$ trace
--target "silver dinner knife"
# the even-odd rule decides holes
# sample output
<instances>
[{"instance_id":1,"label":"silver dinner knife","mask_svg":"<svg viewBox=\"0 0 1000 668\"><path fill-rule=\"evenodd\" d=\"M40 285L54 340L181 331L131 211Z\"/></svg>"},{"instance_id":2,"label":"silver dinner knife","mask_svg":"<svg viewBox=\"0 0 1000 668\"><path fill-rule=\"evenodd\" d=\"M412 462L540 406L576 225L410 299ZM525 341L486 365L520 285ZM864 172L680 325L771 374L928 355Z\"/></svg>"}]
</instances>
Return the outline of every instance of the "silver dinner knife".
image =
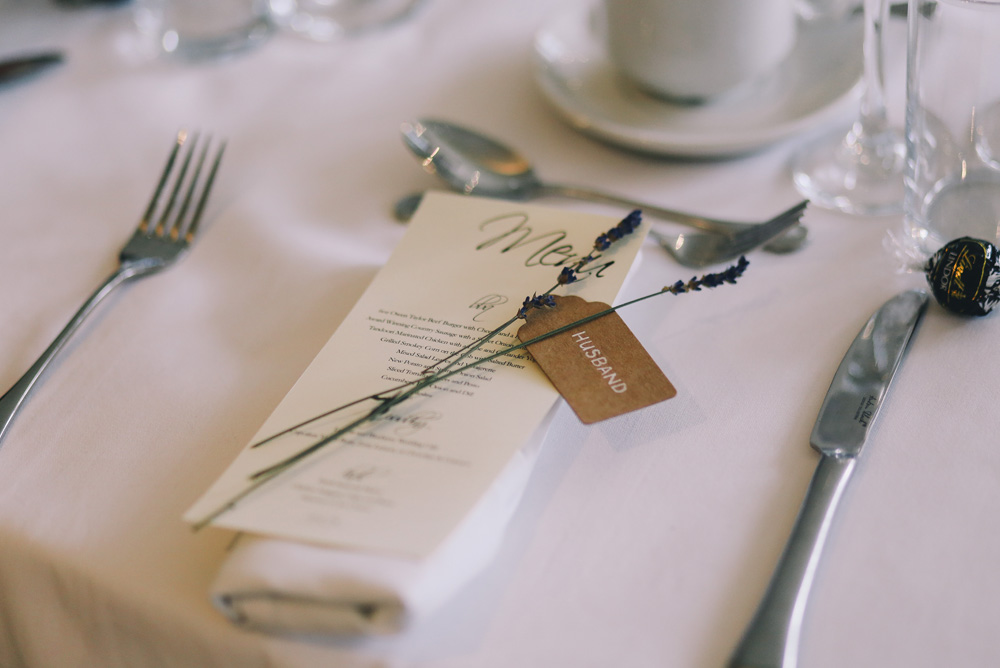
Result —
<instances>
[{"instance_id":1,"label":"silver dinner knife","mask_svg":"<svg viewBox=\"0 0 1000 668\"><path fill-rule=\"evenodd\" d=\"M766 592L729 663L729 668L792 668L796 666L801 628L808 597L835 512L894 375L928 302L928 295L922 291L914 290L896 295L874 313L854 340L836 373L822 406L810 440L811 446L822 455L785 548Z\"/></svg>"}]
</instances>

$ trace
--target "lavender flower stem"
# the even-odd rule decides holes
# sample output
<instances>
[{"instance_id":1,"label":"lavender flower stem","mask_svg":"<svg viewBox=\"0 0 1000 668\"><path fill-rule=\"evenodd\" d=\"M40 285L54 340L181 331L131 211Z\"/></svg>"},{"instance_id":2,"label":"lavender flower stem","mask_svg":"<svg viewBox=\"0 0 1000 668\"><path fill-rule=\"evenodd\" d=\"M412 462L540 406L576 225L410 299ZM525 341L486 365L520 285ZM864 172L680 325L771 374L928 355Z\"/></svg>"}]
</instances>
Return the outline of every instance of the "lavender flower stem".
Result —
<instances>
[{"instance_id":1,"label":"lavender flower stem","mask_svg":"<svg viewBox=\"0 0 1000 668\"><path fill-rule=\"evenodd\" d=\"M400 386L389 391L396 393L387 397L388 391L357 400L341 407L351 406L367 399L377 400L381 403L363 416L355 420L299 452L251 475L249 486L205 518L193 525L194 531L203 528L259 487L339 438L365 423L373 420L426 387L462 372L580 326L629 306L666 293L675 295L687 292L699 291L702 287L713 288L726 283L735 283L749 264L743 256L738 263L719 273L696 277L685 283L679 281L658 291L621 303L557 328L528 340L475 360L456 368L454 366L459 360L452 361L445 370ZM250 447L254 447L274 439L276 435ZM341 409L335 409L323 415L329 414ZM280 433L288 433L294 427Z\"/></svg>"}]
</instances>

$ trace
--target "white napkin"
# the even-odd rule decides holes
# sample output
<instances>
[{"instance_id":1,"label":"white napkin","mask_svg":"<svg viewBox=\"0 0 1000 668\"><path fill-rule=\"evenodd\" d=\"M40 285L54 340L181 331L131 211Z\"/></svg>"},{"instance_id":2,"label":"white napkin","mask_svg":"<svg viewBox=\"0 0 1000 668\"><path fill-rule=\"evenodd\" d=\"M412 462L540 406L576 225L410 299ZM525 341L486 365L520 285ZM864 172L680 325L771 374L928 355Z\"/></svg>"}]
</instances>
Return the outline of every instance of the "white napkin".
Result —
<instances>
[{"instance_id":1,"label":"white napkin","mask_svg":"<svg viewBox=\"0 0 1000 668\"><path fill-rule=\"evenodd\" d=\"M439 548L422 561L243 535L235 545L210 589L214 604L235 624L252 630L299 635L365 634L387 634L401 630L407 623L441 605L492 560L502 540L507 525L520 500L554 414L554 407L522 448L514 456L481 499Z\"/></svg>"}]
</instances>

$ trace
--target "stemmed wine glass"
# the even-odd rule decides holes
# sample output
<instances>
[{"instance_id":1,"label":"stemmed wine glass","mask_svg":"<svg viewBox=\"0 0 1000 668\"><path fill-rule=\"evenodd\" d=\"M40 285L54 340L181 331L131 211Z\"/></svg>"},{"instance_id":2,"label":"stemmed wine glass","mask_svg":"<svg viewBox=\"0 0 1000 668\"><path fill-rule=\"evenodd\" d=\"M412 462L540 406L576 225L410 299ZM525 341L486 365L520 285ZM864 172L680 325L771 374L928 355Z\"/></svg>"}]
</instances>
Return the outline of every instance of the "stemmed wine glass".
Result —
<instances>
[{"instance_id":1,"label":"stemmed wine glass","mask_svg":"<svg viewBox=\"0 0 1000 668\"><path fill-rule=\"evenodd\" d=\"M904 190L902 177L905 159L905 142L901 132L888 125L884 95L884 64L882 44L882 33L888 17L890 0L863 0L863 88L858 117L845 133L842 129L806 147L792 158L793 179L798 190L817 205L859 215L881 215L901 212Z\"/></svg>"}]
</instances>

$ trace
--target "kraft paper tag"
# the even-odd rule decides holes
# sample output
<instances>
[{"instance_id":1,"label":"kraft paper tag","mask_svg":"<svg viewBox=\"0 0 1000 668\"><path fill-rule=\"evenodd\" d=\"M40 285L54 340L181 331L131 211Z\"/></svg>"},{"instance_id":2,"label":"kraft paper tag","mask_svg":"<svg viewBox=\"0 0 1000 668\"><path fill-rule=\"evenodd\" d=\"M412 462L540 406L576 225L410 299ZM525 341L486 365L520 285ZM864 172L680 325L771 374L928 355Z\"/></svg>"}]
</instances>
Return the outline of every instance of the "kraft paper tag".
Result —
<instances>
[{"instance_id":1,"label":"kraft paper tag","mask_svg":"<svg viewBox=\"0 0 1000 668\"><path fill-rule=\"evenodd\" d=\"M589 424L655 404L676 396L676 390L617 313L612 312L531 345L527 349L546 375L583 423ZM607 304L587 301L577 296L555 296L556 306L529 309L525 323L517 332L518 338L523 342L609 308Z\"/></svg>"}]
</instances>

